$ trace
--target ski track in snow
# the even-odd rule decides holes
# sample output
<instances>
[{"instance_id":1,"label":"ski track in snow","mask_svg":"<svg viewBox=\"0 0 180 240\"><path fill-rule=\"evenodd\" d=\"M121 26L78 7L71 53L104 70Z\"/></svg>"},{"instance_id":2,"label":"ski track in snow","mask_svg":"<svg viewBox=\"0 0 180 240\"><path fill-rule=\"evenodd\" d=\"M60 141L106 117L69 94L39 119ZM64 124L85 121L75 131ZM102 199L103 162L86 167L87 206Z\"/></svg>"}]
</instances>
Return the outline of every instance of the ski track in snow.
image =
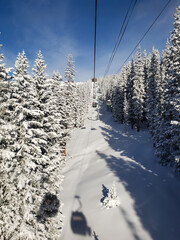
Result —
<instances>
[{"instance_id":1,"label":"ski track in snow","mask_svg":"<svg viewBox=\"0 0 180 240\"><path fill-rule=\"evenodd\" d=\"M96 120L97 114L96 109L91 109L84 126L80 129L73 130L72 136L67 145L67 161L63 173L65 177L63 184L63 188L61 199L64 204L63 208L64 220L64 226L61 240L74 240L93 239L93 237L88 235L88 227L98 235L100 240L179 240L180 232L179 221L180 223L180 178L174 174L171 168L159 166L157 158L154 155L151 138L147 130L138 133L134 130L125 131L125 126L113 121L112 114L106 111L102 105L100 120ZM102 184L109 188L112 184L114 180L117 188L117 193L120 199L120 206L112 209L104 209L100 202L102 196ZM73 232L74 227L71 227L71 220L81 220L84 215L82 227L75 227L77 233ZM80 214L74 217L74 215Z\"/></svg>"}]
</instances>

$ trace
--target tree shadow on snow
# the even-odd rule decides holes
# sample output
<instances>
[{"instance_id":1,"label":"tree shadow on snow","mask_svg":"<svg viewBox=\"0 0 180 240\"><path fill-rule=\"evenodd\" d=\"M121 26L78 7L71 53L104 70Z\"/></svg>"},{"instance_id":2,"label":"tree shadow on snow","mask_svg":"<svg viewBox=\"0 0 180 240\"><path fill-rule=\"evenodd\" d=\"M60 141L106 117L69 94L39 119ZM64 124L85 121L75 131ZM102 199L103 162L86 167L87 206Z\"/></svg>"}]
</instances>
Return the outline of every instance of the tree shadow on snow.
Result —
<instances>
[{"instance_id":1,"label":"tree shadow on snow","mask_svg":"<svg viewBox=\"0 0 180 240\"><path fill-rule=\"evenodd\" d=\"M134 238L134 240L141 240L141 239L138 235L135 224L133 222L128 216L127 211L126 213L125 209L123 209L120 205L120 211L124 218L127 224L131 230L132 234ZM142 240L144 240L143 238Z\"/></svg>"},{"instance_id":2,"label":"tree shadow on snow","mask_svg":"<svg viewBox=\"0 0 180 240\"><path fill-rule=\"evenodd\" d=\"M60 206L60 202L56 195L52 194L48 192L48 193L45 194L43 198L38 212L36 217L38 222L42 222L42 223L46 221L46 218L55 217L57 214Z\"/></svg>"},{"instance_id":3,"label":"tree shadow on snow","mask_svg":"<svg viewBox=\"0 0 180 240\"><path fill-rule=\"evenodd\" d=\"M130 163L121 158L117 158L111 155L107 155L97 150L98 155L107 162L107 165L111 170L118 178L128 192L134 200L134 208L137 214L140 218L141 222L145 229L149 232L153 239L160 240L169 240L171 235L173 240L178 240L179 238L180 230L179 225L180 217L178 209L179 209L179 199L174 199L175 204L176 205L172 206L172 201L168 202L165 195L164 197L163 185L163 181L158 181L157 176L138 165L134 163ZM129 226L132 232L135 233L134 228L133 222L127 221L126 215L123 214L125 219ZM139 240L138 237L134 238ZM171 192L168 193L171 194Z\"/></svg>"},{"instance_id":4,"label":"tree shadow on snow","mask_svg":"<svg viewBox=\"0 0 180 240\"><path fill-rule=\"evenodd\" d=\"M170 240L168 239L178 240L180 235L180 230L179 226L180 218L180 204L179 206L180 199L180 195L174 196L172 189L174 183L173 178L164 179L165 175L161 175L157 169L157 165L155 161L154 152L153 148L151 148L152 144L151 138L148 132L142 132L138 133L134 131L125 132L124 126L117 122L113 122L111 113L106 112L104 108L101 108L101 112L100 119L106 124L101 128L102 134L109 145L115 152L115 156L111 155L107 155L99 151L96 152L102 159L106 161L109 168L115 174L134 200L134 206L137 216L139 216L143 226L150 234L153 240ZM132 221L128 219L125 210L121 208L121 212L132 232L136 240L140 239L136 231L135 226ZM177 187L180 186L178 182Z\"/></svg>"},{"instance_id":5,"label":"tree shadow on snow","mask_svg":"<svg viewBox=\"0 0 180 240\"><path fill-rule=\"evenodd\" d=\"M107 196L108 197L109 190L103 183L102 185L102 194L103 196L100 201L102 204Z\"/></svg>"}]
</instances>

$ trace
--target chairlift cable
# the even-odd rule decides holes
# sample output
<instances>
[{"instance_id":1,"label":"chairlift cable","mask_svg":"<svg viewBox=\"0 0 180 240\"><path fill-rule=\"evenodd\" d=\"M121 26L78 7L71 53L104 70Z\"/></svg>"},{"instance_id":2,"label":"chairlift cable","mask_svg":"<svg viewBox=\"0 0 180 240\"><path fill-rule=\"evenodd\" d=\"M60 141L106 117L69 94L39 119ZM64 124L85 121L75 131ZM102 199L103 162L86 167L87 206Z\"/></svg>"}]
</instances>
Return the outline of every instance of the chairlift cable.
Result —
<instances>
[{"instance_id":1,"label":"chairlift cable","mask_svg":"<svg viewBox=\"0 0 180 240\"><path fill-rule=\"evenodd\" d=\"M142 37L135 46L124 62L121 66L116 73L116 74L119 73L119 72L123 66L126 62L136 49L138 46L143 40L147 34L156 22L158 19L162 14L166 8L172 0L169 0L162 9L158 15L153 22L146 31Z\"/></svg>"},{"instance_id":2,"label":"chairlift cable","mask_svg":"<svg viewBox=\"0 0 180 240\"><path fill-rule=\"evenodd\" d=\"M133 0L131 0L130 4L127 11L123 22L119 33L118 36L117 40L112 53L108 64L105 72L104 77L106 76L109 70L116 53L119 46L121 42L125 32L128 25L134 9L137 2L137 0L135 0L133 7L132 8ZM128 15L128 13L129 14L129 18ZM124 29L123 31L123 26L124 28ZM126 22L126 26L125 23L125 22ZM129 11L131 10L131 12ZM125 28L124 26L124 24L125 26ZM130 12L130 15L129 13ZM127 23L126 21L127 20Z\"/></svg>"},{"instance_id":3,"label":"chairlift cable","mask_svg":"<svg viewBox=\"0 0 180 240\"><path fill-rule=\"evenodd\" d=\"M111 63L113 59L113 57L115 54L117 47L120 36L126 20L130 10L133 0L131 0L131 2L126 13L126 16L125 17L119 33L118 36L116 43L114 47L113 51L109 60L109 62L106 69L104 76L107 74L110 67Z\"/></svg>"},{"instance_id":4,"label":"chairlift cable","mask_svg":"<svg viewBox=\"0 0 180 240\"><path fill-rule=\"evenodd\" d=\"M95 21L94 25L95 23L94 28L94 72L93 76L94 75L92 80L93 84L93 89L92 93L93 95L93 99L96 98L96 83L97 79L95 78L96 76L96 40L97 24L97 0L95 0ZM94 105L94 100L93 103Z\"/></svg>"},{"instance_id":5,"label":"chairlift cable","mask_svg":"<svg viewBox=\"0 0 180 240\"><path fill-rule=\"evenodd\" d=\"M95 22L94 37L94 77L95 79L96 69L96 36L97 22L97 0L95 0Z\"/></svg>"}]
</instances>

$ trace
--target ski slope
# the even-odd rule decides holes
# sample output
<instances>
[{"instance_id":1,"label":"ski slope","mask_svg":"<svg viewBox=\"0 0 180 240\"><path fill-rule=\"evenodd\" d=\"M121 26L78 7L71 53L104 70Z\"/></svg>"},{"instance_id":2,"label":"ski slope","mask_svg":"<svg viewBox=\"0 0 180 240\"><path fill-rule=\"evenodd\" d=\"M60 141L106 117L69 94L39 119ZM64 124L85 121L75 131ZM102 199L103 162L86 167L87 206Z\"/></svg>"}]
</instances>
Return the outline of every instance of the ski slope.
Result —
<instances>
[{"instance_id":1,"label":"ski slope","mask_svg":"<svg viewBox=\"0 0 180 240\"><path fill-rule=\"evenodd\" d=\"M61 240L97 239L88 234L95 232L98 236L98 240L179 240L180 232L180 178L174 174L172 169L160 166L155 156L150 135L146 130L138 133L134 130L125 131L125 126L113 121L112 114L108 112L102 105L100 113L100 120L97 120L97 113L95 109L91 109L88 117L83 128L74 130L71 139L68 143L67 148L67 160L66 165L63 171L64 178L63 189L61 198L63 203L64 225ZM115 181L120 202L120 206L106 210L101 204L102 192L102 184L109 188Z\"/></svg>"}]
</instances>

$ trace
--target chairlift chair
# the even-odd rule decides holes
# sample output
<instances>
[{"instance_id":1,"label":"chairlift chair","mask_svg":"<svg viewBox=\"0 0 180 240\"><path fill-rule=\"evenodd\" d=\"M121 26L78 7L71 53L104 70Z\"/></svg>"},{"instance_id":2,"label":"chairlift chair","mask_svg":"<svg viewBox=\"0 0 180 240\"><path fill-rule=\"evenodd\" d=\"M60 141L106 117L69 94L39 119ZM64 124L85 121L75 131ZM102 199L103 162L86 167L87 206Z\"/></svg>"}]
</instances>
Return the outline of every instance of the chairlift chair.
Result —
<instances>
[{"instance_id":1,"label":"chairlift chair","mask_svg":"<svg viewBox=\"0 0 180 240\"><path fill-rule=\"evenodd\" d=\"M97 78L92 78L92 82L97 82Z\"/></svg>"}]
</instances>

